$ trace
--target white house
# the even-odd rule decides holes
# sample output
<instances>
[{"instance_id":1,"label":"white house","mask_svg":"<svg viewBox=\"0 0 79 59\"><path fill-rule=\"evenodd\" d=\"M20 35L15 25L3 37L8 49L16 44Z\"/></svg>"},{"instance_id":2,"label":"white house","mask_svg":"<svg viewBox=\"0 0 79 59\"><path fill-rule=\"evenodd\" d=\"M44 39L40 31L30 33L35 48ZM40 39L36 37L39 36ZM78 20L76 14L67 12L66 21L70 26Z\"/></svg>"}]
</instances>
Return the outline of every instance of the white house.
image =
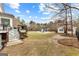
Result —
<instances>
[{"instance_id":1,"label":"white house","mask_svg":"<svg viewBox=\"0 0 79 59\"><path fill-rule=\"evenodd\" d=\"M58 27L57 30L58 33L64 33L64 26L60 26L62 27ZM73 26L73 32L74 36L76 32L76 28L78 28ZM72 31L68 29L67 32L68 33L72 33Z\"/></svg>"}]
</instances>

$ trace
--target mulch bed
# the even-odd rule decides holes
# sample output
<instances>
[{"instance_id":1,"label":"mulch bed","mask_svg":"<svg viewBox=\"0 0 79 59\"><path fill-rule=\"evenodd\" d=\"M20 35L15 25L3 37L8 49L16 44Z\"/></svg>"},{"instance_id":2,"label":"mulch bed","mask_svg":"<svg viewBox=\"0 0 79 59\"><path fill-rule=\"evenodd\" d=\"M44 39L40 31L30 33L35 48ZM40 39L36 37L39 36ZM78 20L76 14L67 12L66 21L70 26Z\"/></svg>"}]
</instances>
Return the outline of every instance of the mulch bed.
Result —
<instances>
[{"instance_id":1,"label":"mulch bed","mask_svg":"<svg viewBox=\"0 0 79 59\"><path fill-rule=\"evenodd\" d=\"M66 34L68 35L61 33L59 33L59 35L67 37L72 37L72 35L70 34ZM76 37L74 34L73 37Z\"/></svg>"},{"instance_id":2,"label":"mulch bed","mask_svg":"<svg viewBox=\"0 0 79 59\"><path fill-rule=\"evenodd\" d=\"M58 43L68 46L70 46L74 47L79 48L79 41L75 38L63 38L65 39L58 40Z\"/></svg>"}]
</instances>

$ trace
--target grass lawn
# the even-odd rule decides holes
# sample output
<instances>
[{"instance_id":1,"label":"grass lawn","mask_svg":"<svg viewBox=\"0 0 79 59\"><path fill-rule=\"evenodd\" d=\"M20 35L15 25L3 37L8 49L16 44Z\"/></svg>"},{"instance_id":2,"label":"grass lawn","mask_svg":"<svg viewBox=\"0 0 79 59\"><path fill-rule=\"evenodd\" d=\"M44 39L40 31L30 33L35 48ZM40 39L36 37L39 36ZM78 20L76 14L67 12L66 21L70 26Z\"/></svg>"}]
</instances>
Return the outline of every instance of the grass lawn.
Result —
<instances>
[{"instance_id":1,"label":"grass lawn","mask_svg":"<svg viewBox=\"0 0 79 59\"><path fill-rule=\"evenodd\" d=\"M61 55L70 56L75 55L73 56L79 55L79 49L72 47L61 45L54 44L56 43L52 40L54 40L53 37L53 36L57 34L53 32L43 32L45 33L39 32L28 32L28 38L24 39L24 43L22 44L20 44L12 46L5 47L2 52L7 53L11 56L55 56L53 55L57 56L55 55L59 56L57 55L63 56Z\"/></svg>"},{"instance_id":2,"label":"grass lawn","mask_svg":"<svg viewBox=\"0 0 79 59\"><path fill-rule=\"evenodd\" d=\"M53 32L28 32L27 36L28 34L28 39L39 39L37 40L41 39L39 40L43 39L47 39L50 38L54 35L56 34Z\"/></svg>"},{"instance_id":3,"label":"grass lawn","mask_svg":"<svg viewBox=\"0 0 79 59\"><path fill-rule=\"evenodd\" d=\"M18 55L24 55L22 56L27 55L50 55L51 54L52 50L51 52L52 48L54 49L54 46L52 47L53 42L52 44L48 42L50 41L48 39L52 38L55 34L54 32L28 32L27 36L28 34L28 36L25 40L24 38L24 43L22 44L17 44L19 45L10 46L3 49L5 50L1 51L7 53L10 55L15 55L13 56ZM48 53L49 51L50 53L50 54ZM15 52L15 53L14 54L14 52Z\"/></svg>"}]
</instances>

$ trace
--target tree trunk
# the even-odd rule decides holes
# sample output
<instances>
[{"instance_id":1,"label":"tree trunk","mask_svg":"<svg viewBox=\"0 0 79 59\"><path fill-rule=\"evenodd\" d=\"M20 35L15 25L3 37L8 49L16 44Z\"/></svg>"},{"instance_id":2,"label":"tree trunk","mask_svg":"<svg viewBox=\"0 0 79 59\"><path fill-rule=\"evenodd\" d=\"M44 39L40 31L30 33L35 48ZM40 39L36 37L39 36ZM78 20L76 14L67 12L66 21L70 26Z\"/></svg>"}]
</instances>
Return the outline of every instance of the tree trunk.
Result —
<instances>
[{"instance_id":1,"label":"tree trunk","mask_svg":"<svg viewBox=\"0 0 79 59\"><path fill-rule=\"evenodd\" d=\"M65 23L66 21L65 26L65 33L67 36L67 7L68 6L64 5L65 11Z\"/></svg>"},{"instance_id":2,"label":"tree trunk","mask_svg":"<svg viewBox=\"0 0 79 59\"><path fill-rule=\"evenodd\" d=\"M72 11L70 7L70 11L71 19L71 34L73 37L73 29L72 18Z\"/></svg>"}]
</instances>

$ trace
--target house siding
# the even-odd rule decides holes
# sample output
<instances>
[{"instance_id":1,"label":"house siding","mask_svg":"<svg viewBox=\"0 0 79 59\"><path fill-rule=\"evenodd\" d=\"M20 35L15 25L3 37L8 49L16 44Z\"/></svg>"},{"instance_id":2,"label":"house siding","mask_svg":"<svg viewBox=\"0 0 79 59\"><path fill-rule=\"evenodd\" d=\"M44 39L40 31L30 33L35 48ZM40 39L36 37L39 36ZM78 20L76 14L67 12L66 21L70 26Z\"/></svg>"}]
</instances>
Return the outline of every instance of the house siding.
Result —
<instances>
[{"instance_id":1,"label":"house siding","mask_svg":"<svg viewBox=\"0 0 79 59\"><path fill-rule=\"evenodd\" d=\"M60 27L56 30L58 30L58 33L64 33L64 27ZM76 30L77 27L73 27L73 33L75 36ZM67 30L67 33L71 34L72 32ZM62 31L59 30L63 29L62 30Z\"/></svg>"}]
</instances>

